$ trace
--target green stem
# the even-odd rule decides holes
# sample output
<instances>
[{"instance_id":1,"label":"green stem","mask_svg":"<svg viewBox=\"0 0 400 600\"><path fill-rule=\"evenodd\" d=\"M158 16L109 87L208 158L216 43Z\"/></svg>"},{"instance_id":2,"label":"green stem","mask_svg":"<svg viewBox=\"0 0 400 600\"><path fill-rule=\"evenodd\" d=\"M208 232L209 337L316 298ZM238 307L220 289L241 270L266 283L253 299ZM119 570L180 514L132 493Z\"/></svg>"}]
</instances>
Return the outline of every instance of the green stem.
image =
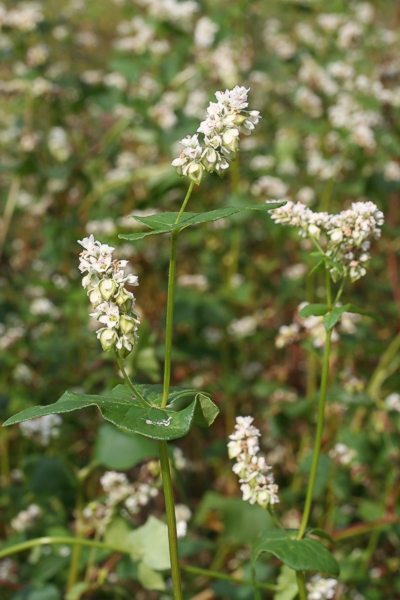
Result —
<instances>
[{"instance_id":1,"label":"green stem","mask_svg":"<svg viewBox=\"0 0 400 600\"><path fill-rule=\"evenodd\" d=\"M319 458L324 424L324 417L326 398L329 370L329 361L332 329L326 335L323 359L323 364L320 391L317 427L311 468L306 497L305 505L301 523L297 539L301 539L304 535L308 522L310 514ZM326 282L327 304L330 309L332 306L331 290L329 272L326 269Z\"/></svg>"},{"instance_id":2,"label":"green stem","mask_svg":"<svg viewBox=\"0 0 400 600\"><path fill-rule=\"evenodd\" d=\"M167 518L170 556L171 564L171 570L173 585L174 600L183 600L178 549L178 542L176 524L175 508L170 466L166 441L158 441L162 478Z\"/></svg>"},{"instance_id":3,"label":"green stem","mask_svg":"<svg viewBox=\"0 0 400 600\"><path fill-rule=\"evenodd\" d=\"M171 372L172 335L173 322L174 297L176 268L177 246L178 235L180 230L173 230L171 237L171 248L168 285L167 301L166 320L165 355L163 393L161 408L163 408L167 405L170 382ZM175 221L175 224L178 224L190 197L195 183L192 180L181 208Z\"/></svg>"},{"instance_id":4,"label":"green stem","mask_svg":"<svg viewBox=\"0 0 400 600\"><path fill-rule=\"evenodd\" d=\"M165 354L164 373L163 394L161 408L164 408L167 404L169 391L171 372L172 337L174 300L176 265L177 243L179 232L180 231L176 230L171 233L171 250L169 271L168 292L167 300L166 323Z\"/></svg>"},{"instance_id":5,"label":"green stem","mask_svg":"<svg viewBox=\"0 0 400 600\"><path fill-rule=\"evenodd\" d=\"M285 529L280 523L274 514L270 507L267 508L269 509L267 509L273 521L278 528L288 537L289 537L289 535Z\"/></svg>"},{"instance_id":6,"label":"green stem","mask_svg":"<svg viewBox=\"0 0 400 600\"><path fill-rule=\"evenodd\" d=\"M296 575L299 593L299 599L302 600L307 600L307 594L305 584L305 579L304 572L302 571L296 571Z\"/></svg>"},{"instance_id":7,"label":"green stem","mask_svg":"<svg viewBox=\"0 0 400 600\"><path fill-rule=\"evenodd\" d=\"M343 277L337 294L334 301L333 305L336 306L340 299L346 282L346 277Z\"/></svg>"},{"instance_id":8,"label":"green stem","mask_svg":"<svg viewBox=\"0 0 400 600\"><path fill-rule=\"evenodd\" d=\"M75 545L75 546L72 552L67 581L67 590L69 590L74 586L77 581L78 577L79 565L81 554L81 545ZM76 533L79 538L81 532L81 528L83 513L83 498L82 481L79 481L78 485L76 507Z\"/></svg>"},{"instance_id":9,"label":"green stem","mask_svg":"<svg viewBox=\"0 0 400 600\"><path fill-rule=\"evenodd\" d=\"M166 441L159 441L159 450L162 478L167 518L172 580L173 586L174 600L183 600L178 547L174 498L172 484L171 474ZM177 243L180 229L175 229L171 235L171 248L168 285L166 317L165 352L163 391L161 406L163 408L167 405L169 392L171 373L172 338L173 322L174 296L175 284L177 249ZM195 183L191 181L185 198L175 221L176 226L179 222L191 195Z\"/></svg>"},{"instance_id":10,"label":"green stem","mask_svg":"<svg viewBox=\"0 0 400 600\"><path fill-rule=\"evenodd\" d=\"M382 355L376 368L372 375L366 391L375 400L383 383L390 372L390 364L400 349L400 332L399 332Z\"/></svg>"},{"instance_id":11,"label":"green stem","mask_svg":"<svg viewBox=\"0 0 400 600\"><path fill-rule=\"evenodd\" d=\"M322 255L322 256L326 256L325 252L324 251L317 241L316 238L311 235L309 235L309 239L310 238L312 242L318 250Z\"/></svg>"},{"instance_id":12,"label":"green stem","mask_svg":"<svg viewBox=\"0 0 400 600\"><path fill-rule=\"evenodd\" d=\"M190 185L188 189L187 193L180 210L176 219L175 224L178 224L185 209L194 187L194 181L191 181Z\"/></svg>"},{"instance_id":13,"label":"green stem","mask_svg":"<svg viewBox=\"0 0 400 600\"><path fill-rule=\"evenodd\" d=\"M9 452L8 440L9 432L7 429L2 428L0 432L0 461L1 465L0 467L1 475L0 486L6 488L10 483L10 475Z\"/></svg>"},{"instance_id":14,"label":"green stem","mask_svg":"<svg viewBox=\"0 0 400 600\"><path fill-rule=\"evenodd\" d=\"M12 179L10 188L5 207L1 225L0 228L0 257L1 257L7 235L13 215L17 203L20 186L20 178L15 175Z\"/></svg>"},{"instance_id":15,"label":"green stem","mask_svg":"<svg viewBox=\"0 0 400 600\"><path fill-rule=\"evenodd\" d=\"M125 381L130 388L131 388L135 395L141 402L144 406L148 407L149 405L144 398L136 388L130 379L124 368L124 366L122 360L119 355L117 350L115 350L115 355L121 372Z\"/></svg>"}]
</instances>

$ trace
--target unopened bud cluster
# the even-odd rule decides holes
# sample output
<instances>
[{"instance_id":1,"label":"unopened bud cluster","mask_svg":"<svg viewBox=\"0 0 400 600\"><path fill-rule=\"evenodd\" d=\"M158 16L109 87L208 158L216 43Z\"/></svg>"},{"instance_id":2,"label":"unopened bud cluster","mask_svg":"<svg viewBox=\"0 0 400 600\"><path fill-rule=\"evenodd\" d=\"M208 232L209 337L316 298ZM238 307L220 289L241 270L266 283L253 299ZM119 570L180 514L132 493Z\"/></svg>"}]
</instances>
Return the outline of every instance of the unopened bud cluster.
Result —
<instances>
[{"instance_id":1,"label":"unopened bud cluster","mask_svg":"<svg viewBox=\"0 0 400 600\"><path fill-rule=\"evenodd\" d=\"M300 202L295 203L288 201L284 206L270 211L271 216L276 223L300 228L300 235L304 237L309 236L319 241L322 232L325 236L326 242L325 255L342 268L332 265L330 270L332 278L335 282L342 277L349 276L351 281L355 281L366 274L366 267L370 257L370 238L379 238L381 233L380 227L384 224L384 215L372 201L352 203L351 208L342 211L336 215L325 212L315 212Z\"/></svg>"},{"instance_id":2,"label":"unopened bud cluster","mask_svg":"<svg viewBox=\"0 0 400 600\"><path fill-rule=\"evenodd\" d=\"M77 242L85 249L81 252L79 268L82 273L88 272L83 278L82 283L95 310L90 315L104 325L96 332L104 351L108 351L115 348L122 357L126 357L132 350L137 337L137 325L139 321L139 315L133 310L135 299L134 294L126 289L125 285L138 286L138 276L124 273L128 260L113 260L112 255L114 248L94 240L94 235Z\"/></svg>"},{"instance_id":3,"label":"unopened bud cluster","mask_svg":"<svg viewBox=\"0 0 400 600\"><path fill-rule=\"evenodd\" d=\"M266 464L264 457L258 456L259 448L258 438L261 434L259 430L252 425L253 417L236 417L235 432L229 436L228 453L230 458L235 458L237 462L232 469L238 476L241 484L240 488L243 494L243 500L248 501L252 504L258 504L264 508L279 502L278 491L278 486L274 483L274 479L270 466Z\"/></svg>"},{"instance_id":4,"label":"unopened bud cluster","mask_svg":"<svg viewBox=\"0 0 400 600\"><path fill-rule=\"evenodd\" d=\"M250 135L261 118L258 111L251 111L245 110L248 106L247 98L249 90L242 86L236 86L231 90L215 92L217 102L210 102L205 120L201 122L196 134L188 136L181 140L184 149L178 158L172 160L172 166L176 167L179 176L187 176L197 184L201 181L204 170L211 172L215 172L222 178L231 161L235 160L239 145L239 132ZM203 145L198 141L199 133L204 135Z\"/></svg>"}]
</instances>

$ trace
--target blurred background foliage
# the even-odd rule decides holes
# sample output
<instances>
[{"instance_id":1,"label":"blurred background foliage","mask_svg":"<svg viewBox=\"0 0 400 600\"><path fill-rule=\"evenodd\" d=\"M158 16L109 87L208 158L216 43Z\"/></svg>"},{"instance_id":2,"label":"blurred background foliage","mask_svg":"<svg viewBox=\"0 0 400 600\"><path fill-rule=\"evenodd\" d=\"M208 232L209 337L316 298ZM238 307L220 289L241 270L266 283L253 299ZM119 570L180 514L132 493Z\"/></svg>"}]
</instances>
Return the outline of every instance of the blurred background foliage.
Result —
<instances>
[{"instance_id":1,"label":"blurred background foliage","mask_svg":"<svg viewBox=\"0 0 400 600\"><path fill-rule=\"evenodd\" d=\"M179 209L188 183L179 179L170 163L180 153L178 139L195 132L215 91L239 84L250 88L250 109L261 110L262 120L254 135L241 141L241 153L222 182L214 175L205 177L190 199L190 212L281 198L303 201L314 209L337 212L360 198L374 201L387 217L383 235L372 249L373 259L367 276L345 291L345 301L379 313L385 320L384 327L365 318L344 325L334 346L330 398L312 522L338 538L334 550L343 570L335 598L362 600L395 599L400 594L398 501L399 483L399 329L400 87L399 6L390 0L363 2L293 0L249 1L205 0L46 0L35 2L9 1L0 4L0 203L0 415L2 419L30 405L53 403L67 389L101 394L121 381L113 356L103 353L88 320L89 304L80 283L77 240L93 233L98 240L116 246L118 258L127 258L141 285L136 291L141 322L139 342L127 360L130 376L141 383L161 381L169 241L166 235L129 244L117 238L139 225L129 216ZM322 343L315 327L303 326L301 340L278 342L282 326L301 321L296 310L301 301L317 301L324 292L321 274L305 277L314 264L309 245L294 231L274 224L267 214L245 212L228 220L183 232L179 244L172 384L203 388L212 393L222 413L211 430L199 430L171 445L178 497L194 515L182 544L182 556L197 565L249 577L249 546L268 519L262 510L242 503L225 448L236 414L251 414L262 432L262 446L281 489L280 515L288 528L298 526L311 452ZM118 431L89 409L65 417L45 438L17 427L0 431L2 484L0 538L5 545L42 535L73 535L77 530L77 507L105 497L98 479L108 468L126 472L131 482L143 476L143 462L157 457L152 443ZM71 555L68 546L46 548L0 562L0 599L56 600L64 595ZM79 573L86 571L86 583L67 598L169 598L168 578L146 580L126 557L81 551ZM207 588L211 598L253 598L253 589L185 575L187 599ZM143 525L150 513L163 518L163 500L158 496L134 516L118 509L130 529ZM11 524L14 518L33 504L41 513L20 530ZM280 572L277 560L261 562L259 578L272 582Z\"/></svg>"}]
</instances>

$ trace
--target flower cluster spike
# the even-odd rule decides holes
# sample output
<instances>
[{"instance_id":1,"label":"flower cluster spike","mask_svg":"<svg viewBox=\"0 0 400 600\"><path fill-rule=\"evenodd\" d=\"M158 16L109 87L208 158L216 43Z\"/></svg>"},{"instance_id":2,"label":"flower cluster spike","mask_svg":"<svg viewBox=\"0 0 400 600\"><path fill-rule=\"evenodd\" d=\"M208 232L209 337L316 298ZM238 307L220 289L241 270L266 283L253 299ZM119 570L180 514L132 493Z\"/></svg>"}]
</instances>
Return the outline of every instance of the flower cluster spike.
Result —
<instances>
[{"instance_id":1,"label":"flower cluster spike","mask_svg":"<svg viewBox=\"0 0 400 600\"><path fill-rule=\"evenodd\" d=\"M126 289L125 285L138 286L138 276L124 273L128 260L113 260L112 255L114 248L94 240L94 235L77 242L85 249L81 252L79 268L82 274L88 272L83 278L82 283L95 311L89 315L104 325L96 333L104 351L109 351L114 348L118 350L119 354L124 358L130 353L137 338L137 326L139 322L139 315L133 310L135 299L134 294Z\"/></svg>"},{"instance_id":2,"label":"flower cluster spike","mask_svg":"<svg viewBox=\"0 0 400 600\"><path fill-rule=\"evenodd\" d=\"M380 227L384 224L384 215L372 201L360 202L353 202L350 208L342 211L338 214L329 214L325 212L314 212L308 207L300 202L295 203L289 201L283 206L269 211L273 220L277 223L300 228L299 234L304 237L310 236L319 241L322 232L326 237L326 247L325 254L333 261L341 265L341 271L333 264L330 271L333 280L335 281L344 276L349 276L352 282L366 275L366 266L370 258L370 243L369 238L379 238L381 233Z\"/></svg>"},{"instance_id":3,"label":"flower cluster spike","mask_svg":"<svg viewBox=\"0 0 400 600\"><path fill-rule=\"evenodd\" d=\"M249 416L236 418L235 432L229 436L228 453L230 458L235 458L237 462L232 469L238 476L241 484L240 488L243 494L243 500L248 501L252 504L258 504L264 508L279 502L278 491L278 486L275 484L273 475L270 466L266 464L264 457L258 455L259 449L258 438L261 434L259 430L252 425L253 418Z\"/></svg>"},{"instance_id":4,"label":"flower cluster spike","mask_svg":"<svg viewBox=\"0 0 400 600\"><path fill-rule=\"evenodd\" d=\"M232 90L220 91L214 93L218 102L210 102L205 120L201 122L196 134L183 138L180 143L185 147L180 156L172 161L172 166L176 167L177 173L181 176L187 176L197 184L201 181L204 170L211 172L215 172L222 178L231 161L235 160L239 145L239 132L250 135L261 118L259 112L254 110L244 110L248 107L247 96L250 88L236 85ZM203 143L199 143L199 133L203 134L204 138Z\"/></svg>"}]
</instances>

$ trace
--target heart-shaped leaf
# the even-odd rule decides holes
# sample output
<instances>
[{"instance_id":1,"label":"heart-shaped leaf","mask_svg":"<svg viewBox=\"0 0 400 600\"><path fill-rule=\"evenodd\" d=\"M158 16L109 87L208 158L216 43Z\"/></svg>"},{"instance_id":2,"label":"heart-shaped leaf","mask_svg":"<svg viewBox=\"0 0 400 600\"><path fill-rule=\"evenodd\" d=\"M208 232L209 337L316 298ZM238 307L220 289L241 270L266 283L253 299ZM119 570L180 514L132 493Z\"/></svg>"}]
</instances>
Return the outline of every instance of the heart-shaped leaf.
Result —
<instances>
[{"instance_id":1,"label":"heart-shaped leaf","mask_svg":"<svg viewBox=\"0 0 400 600\"><path fill-rule=\"evenodd\" d=\"M131 240L136 240L141 239L149 235L153 235L171 232L175 230L180 230L190 226L211 222L237 214L246 210L265 211L282 206L286 202L278 202L274 203L268 203L243 207L227 207L201 213L183 213L179 223L175 223L179 213L175 212L164 213L160 213L145 217L137 217L133 215L134 219L150 228L152 230L130 234L122 234L118 236L122 239Z\"/></svg>"},{"instance_id":2,"label":"heart-shaped leaf","mask_svg":"<svg viewBox=\"0 0 400 600\"><path fill-rule=\"evenodd\" d=\"M304 571L308 570L321 572L336 576L339 574L339 566L332 554L319 542L313 539L307 538L299 540L287 536L284 532L272 529L263 532L260 538L254 546L252 554L252 563L254 564L259 556L264 552L268 552L274 555L291 568L297 571Z\"/></svg>"},{"instance_id":3,"label":"heart-shaped leaf","mask_svg":"<svg viewBox=\"0 0 400 600\"><path fill-rule=\"evenodd\" d=\"M322 316L326 314L328 310L328 306L325 304L308 304L302 308L299 313L299 317L305 318L311 316Z\"/></svg>"},{"instance_id":4,"label":"heart-shaped leaf","mask_svg":"<svg viewBox=\"0 0 400 600\"><path fill-rule=\"evenodd\" d=\"M218 413L218 409L207 395L196 390L180 388L171 388L167 407L161 409L162 385L138 385L137 388L150 406L143 406L127 386L119 385L107 396L80 394L67 391L56 403L45 407L38 406L27 409L12 417L5 422L5 426L51 414L60 414L84 408L90 406L97 406L104 418L114 424L124 429L158 440L172 440L182 437L187 434L194 421L203 426L211 425ZM183 410L175 411L172 405L175 400L187 396L194 396L194 400Z\"/></svg>"}]
</instances>

